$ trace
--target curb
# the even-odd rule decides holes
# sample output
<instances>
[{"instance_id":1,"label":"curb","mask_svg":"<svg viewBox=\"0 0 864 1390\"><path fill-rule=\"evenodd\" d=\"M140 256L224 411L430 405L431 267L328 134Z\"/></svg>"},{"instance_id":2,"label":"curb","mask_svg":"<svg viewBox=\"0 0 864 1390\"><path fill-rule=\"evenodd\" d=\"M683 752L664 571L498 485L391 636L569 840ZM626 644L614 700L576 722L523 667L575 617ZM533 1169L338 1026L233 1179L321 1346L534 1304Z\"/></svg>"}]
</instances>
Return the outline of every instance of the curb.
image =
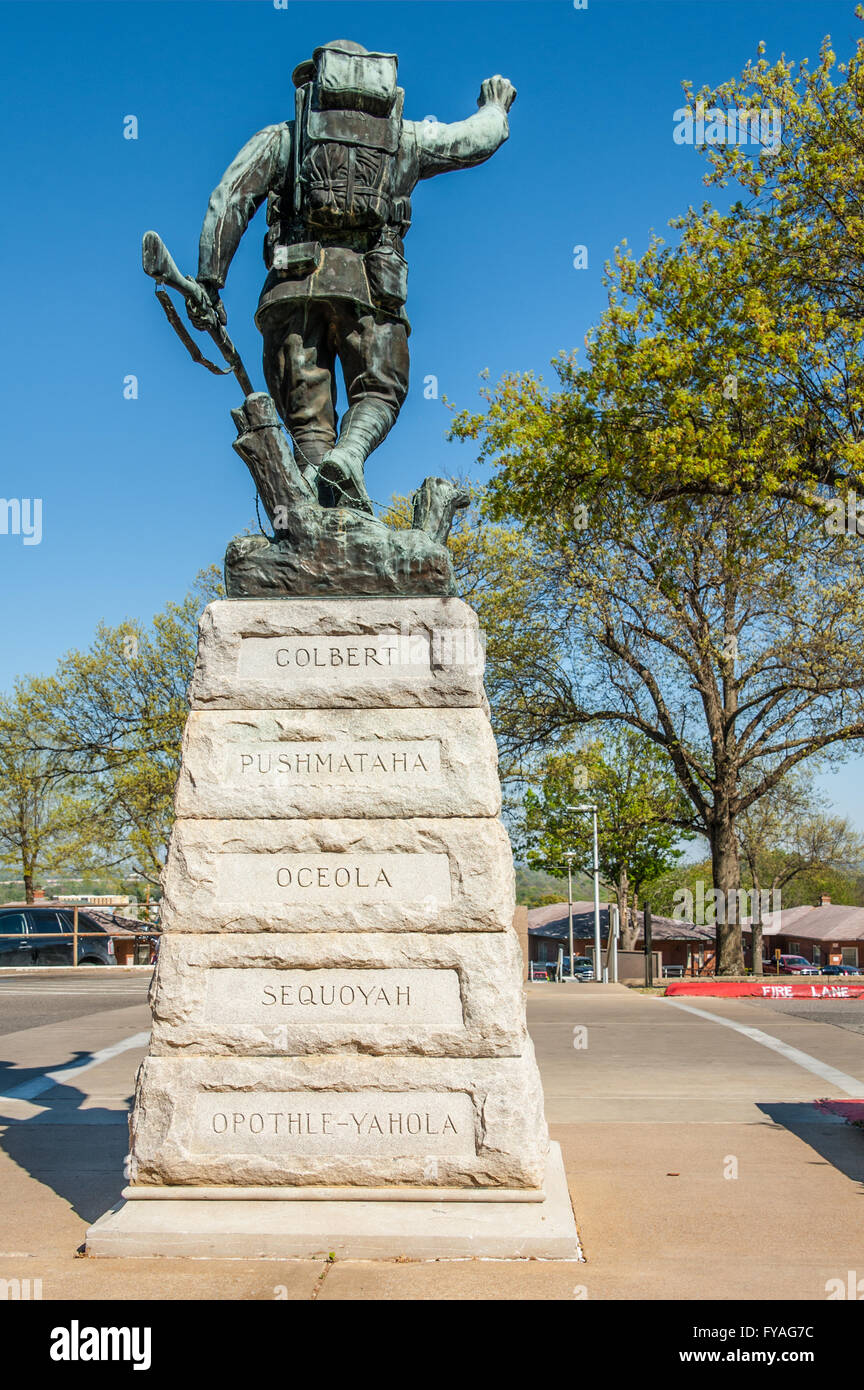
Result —
<instances>
[{"instance_id":1,"label":"curb","mask_svg":"<svg viewBox=\"0 0 864 1390\"><path fill-rule=\"evenodd\" d=\"M0 981L7 976L22 976L42 978L103 978L108 971L108 978L114 978L119 975L134 976L151 974L156 967L152 965L116 965L112 966L34 966L0 967Z\"/></svg>"},{"instance_id":2,"label":"curb","mask_svg":"<svg viewBox=\"0 0 864 1390\"><path fill-rule=\"evenodd\" d=\"M750 997L776 999L800 998L805 999L857 999L864 998L864 981L854 984L838 984L816 983L815 976L804 979L791 979L787 976L784 980L718 981L675 982L665 988L665 997L685 996L708 997Z\"/></svg>"}]
</instances>

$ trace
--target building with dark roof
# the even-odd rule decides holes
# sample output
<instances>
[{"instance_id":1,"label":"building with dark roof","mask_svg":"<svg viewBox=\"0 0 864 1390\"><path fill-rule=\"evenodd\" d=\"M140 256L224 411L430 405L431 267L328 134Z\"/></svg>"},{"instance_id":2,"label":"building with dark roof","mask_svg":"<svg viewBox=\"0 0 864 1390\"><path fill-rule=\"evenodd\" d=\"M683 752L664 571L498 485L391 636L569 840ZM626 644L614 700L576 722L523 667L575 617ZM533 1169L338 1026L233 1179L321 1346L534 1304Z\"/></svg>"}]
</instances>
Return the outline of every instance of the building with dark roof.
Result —
<instances>
[{"instance_id":1,"label":"building with dark roof","mask_svg":"<svg viewBox=\"0 0 864 1390\"><path fill-rule=\"evenodd\" d=\"M817 906L802 905L765 915L763 926L763 955L769 960L778 949L782 953L803 955L817 965L843 964L855 967L864 966L864 907L833 904L826 894ZM749 923L744 926L745 945L749 946Z\"/></svg>"},{"instance_id":2,"label":"building with dark roof","mask_svg":"<svg viewBox=\"0 0 864 1390\"><path fill-rule=\"evenodd\" d=\"M652 914L652 950L660 956L661 967L677 967L687 974L703 974L714 969L715 929ZM533 908L528 913L529 961L540 963L557 961L559 950L562 946L566 955L569 951L568 903L564 902ZM593 955L594 929L594 902L581 900L573 903L574 955ZM605 957L609 925L609 903L600 903L601 941ZM642 916L640 911L636 950L644 950L642 931Z\"/></svg>"},{"instance_id":3,"label":"building with dark roof","mask_svg":"<svg viewBox=\"0 0 864 1390\"><path fill-rule=\"evenodd\" d=\"M773 959L775 952L804 956L817 965L840 964L864 968L864 907L833 904L825 894L818 905L801 905L765 915L763 926L763 959ZM680 967L687 976L714 972L715 926L702 926L652 914L652 949L660 955L662 967ZM565 901L532 909L528 913L529 961L540 963L556 961L561 947L569 952L568 905ZM574 955L593 955L594 919L593 902L581 900L573 903ZM605 955L608 940L609 904L600 904L601 939ZM745 966L752 969L749 918L742 923ZM636 950L644 950L641 911Z\"/></svg>"}]
</instances>

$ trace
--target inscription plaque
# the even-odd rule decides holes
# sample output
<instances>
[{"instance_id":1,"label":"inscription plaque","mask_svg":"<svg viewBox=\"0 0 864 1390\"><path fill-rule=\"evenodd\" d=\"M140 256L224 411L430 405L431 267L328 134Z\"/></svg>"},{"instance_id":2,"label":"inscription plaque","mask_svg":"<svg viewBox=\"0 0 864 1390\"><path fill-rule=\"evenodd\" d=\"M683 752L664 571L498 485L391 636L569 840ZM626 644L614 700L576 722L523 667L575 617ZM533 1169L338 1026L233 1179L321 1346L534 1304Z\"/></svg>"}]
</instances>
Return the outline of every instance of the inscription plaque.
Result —
<instances>
[{"instance_id":1,"label":"inscription plaque","mask_svg":"<svg viewBox=\"0 0 864 1390\"><path fill-rule=\"evenodd\" d=\"M279 969L256 967L212 967L207 970L207 989L204 1018L206 1022L277 1026L314 1023L345 1024L363 1023L407 1028L423 1024L447 1027L463 1027L463 1017L458 973L451 969Z\"/></svg>"},{"instance_id":2,"label":"inscription plaque","mask_svg":"<svg viewBox=\"0 0 864 1390\"><path fill-rule=\"evenodd\" d=\"M218 896L225 903L247 903L250 907L275 906L290 904L327 905L422 904L427 898L443 905L451 900L449 860L445 854L331 853L310 852L306 853L226 853L218 857Z\"/></svg>"},{"instance_id":3,"label":"inscription plaque","mask_svg":"<svg viewBox=\"0 0 864 1390\"><path fill-rule=\"evenodd\" d=\"M418 633L394 632L380 634L252 636L241 637L237 658L237 677L242 680L274 679L308 682L309 678L345 683L428 676L433 669L457 668L466 674L482 675L485 659L484 640L474 628L435 628Z\"/></svg>"},{"instance_id":4,"label":"inscription plaque","mask_svg":"<svg viewBox=\"0 0 864 1390\"><path fill-rule=\"evenodd\" d=\"M200 1094L195 1098L193 1147L205 1153L285 1153L293 1156L318 1155L330 1157L357 1155L398 1157L434 1154L454 1156L476 1155L474 1109L470 1096L463 1092L275 1092L223 1091Z\"/></svg>"},{"instance_id":5,"label":"inscription plaque","mask_svg":"<svg viewBox=\"0 0 864 1390\"><path fill-rule=\"evenodd\" d=\"M404 677L429 675L432 660L431 643L428 634L404 635L391 633L378 635L245 637L241 640L237 661L237 674L240 679L271 678L278 674L287 682L299 679L306 681L312 676L342 683L373 678L392 680L395 675Z\"/></svg>"},{"instance_id":6,"label":"inscription plaque","mask_svg":"<svg viewBox=\"0 0 864 1390\"><path fill-rule=\"evenodd\" d=\"M279 785L384 786L396 782L432 787L441 785L440 741L431 739L408 742L273 742L258 744L228 746L223 750L222 779L232 785L264 782Z\"/></svg>"}]
</instances>

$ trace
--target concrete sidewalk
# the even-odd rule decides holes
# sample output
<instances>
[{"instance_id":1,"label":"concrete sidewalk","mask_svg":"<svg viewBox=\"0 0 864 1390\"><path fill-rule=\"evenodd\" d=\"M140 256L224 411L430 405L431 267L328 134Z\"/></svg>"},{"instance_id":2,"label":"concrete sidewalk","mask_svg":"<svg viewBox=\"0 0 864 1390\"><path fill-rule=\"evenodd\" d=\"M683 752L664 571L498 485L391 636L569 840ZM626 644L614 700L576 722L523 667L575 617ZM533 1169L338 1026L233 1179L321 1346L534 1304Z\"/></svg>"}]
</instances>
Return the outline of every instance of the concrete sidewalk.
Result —
<instances>
[{"instance_id":1,"label":"concrete sidewalk","mask_svg":"<svg viewBox=\"0 0 864 1390\"><path fill-rule=\"evenodd\" d=\"M864 1239L861 1222L864 1170L864 1133L816 1110L811 1101L829 1093L823 1080L729 1028L677 1009L664 999L600 985L572 1000L569 986L535 986L529 1011L544 1081L550 1125L562 1146L587 1262L584 1280L590 1298L707 1299L825 1299L825 1281L864 1267ZM824 1004L826 1022L797 1019L790 1010L774 1010L767 1001L699 1000L699 1008L763 1032L864 1081L864 1037L830 1024L832 1000ZM565 1036L578 1024L587 1028L586 1047L565 1056Z\"/></svg>"},{"instance_id":2,"label":"concrete sidewalk","mask_svg":"<svg viewBox=\"0 0 864 1390\"><path fill-rule=\"evenodd\" d=\"M0 1102L0 1279L42 1279L42 1298L258 1299L824 1299L826 1282L864 1269L861 1214L864 1189L864 1133L816 1110L811 1101L832 1093L819 1077L732 1029L672 1007L670 1002L612 985L529 985L529 1020L541 1069L552 1136L560 1141L587 1263L499 1262L395 1263L273 1261L97 1260L75 1257L87 1225L118 1198L127 1143L125 1113L143 1048L129 1049L28 1099ZM0 1040L6 1063L0 1092L147 1030L150 1014L143 1002L8 1034ZM830 1022L835 1001L826 1001L824 1021L773 1008L768 1001L700 1000L700 1008L759 1029L864 1083L864 1034Z\"/></svg>"}]
</instances>

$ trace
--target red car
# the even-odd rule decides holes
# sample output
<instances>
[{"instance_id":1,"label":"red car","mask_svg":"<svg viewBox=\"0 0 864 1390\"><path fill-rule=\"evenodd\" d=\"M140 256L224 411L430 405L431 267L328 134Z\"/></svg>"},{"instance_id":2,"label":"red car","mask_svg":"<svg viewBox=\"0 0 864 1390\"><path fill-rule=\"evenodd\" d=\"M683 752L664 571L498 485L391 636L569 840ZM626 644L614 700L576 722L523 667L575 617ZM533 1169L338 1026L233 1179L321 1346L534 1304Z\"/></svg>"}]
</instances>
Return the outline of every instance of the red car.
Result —
<instances>
[{"instance_id":1,"label":"red car","mask_svg":"<svg viewBox=\"0 0 864 1390\"><path fill-rule=\"evenodd\" d=\"M810 975L820 975L820 968L808 961L802 956L798 955L782 954L778 960L763 960L763 974Z\"/></svg>"}]
</instances>

